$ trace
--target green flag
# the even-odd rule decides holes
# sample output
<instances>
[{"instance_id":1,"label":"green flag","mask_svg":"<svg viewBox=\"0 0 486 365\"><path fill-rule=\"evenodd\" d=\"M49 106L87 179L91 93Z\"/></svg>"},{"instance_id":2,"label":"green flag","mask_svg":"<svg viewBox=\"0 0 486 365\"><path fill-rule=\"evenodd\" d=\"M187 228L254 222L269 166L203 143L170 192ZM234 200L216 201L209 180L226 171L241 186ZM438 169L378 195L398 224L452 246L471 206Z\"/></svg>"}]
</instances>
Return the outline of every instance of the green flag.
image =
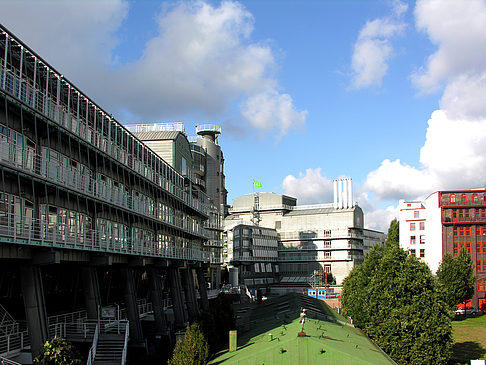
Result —
<instances>
[{"instance_id":1,"label":"green flag","mask_svg":"<svg viewBox=\"0 0 486 365\"><path fill-rule=\"evenodd\" d=\"M254 180L253 181L253 187L262 187L262 184L261 183Z\"/></svg>"}]
</instances>

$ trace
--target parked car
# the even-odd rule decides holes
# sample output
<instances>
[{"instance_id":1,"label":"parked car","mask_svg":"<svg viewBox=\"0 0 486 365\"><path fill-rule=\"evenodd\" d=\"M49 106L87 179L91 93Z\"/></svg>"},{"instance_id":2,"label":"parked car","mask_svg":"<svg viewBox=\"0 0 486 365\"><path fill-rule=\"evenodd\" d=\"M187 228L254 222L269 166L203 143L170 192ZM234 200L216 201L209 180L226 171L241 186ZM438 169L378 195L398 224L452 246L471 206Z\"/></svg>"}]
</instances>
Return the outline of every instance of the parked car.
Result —
<instances>
[{"instance_id":1,"label":"parked car","mask_svg":"<svg viewBox=\"0 0 486 365\"><path fill-rule=\"evenodd\" d=\"M462 307L459 307L455 312L456 315L462 315L466 314L466 315L470 314L471 315L475 315L477 314L477 310L473 307L467 306L466 308Z\"/></svg>"}]
</instances>

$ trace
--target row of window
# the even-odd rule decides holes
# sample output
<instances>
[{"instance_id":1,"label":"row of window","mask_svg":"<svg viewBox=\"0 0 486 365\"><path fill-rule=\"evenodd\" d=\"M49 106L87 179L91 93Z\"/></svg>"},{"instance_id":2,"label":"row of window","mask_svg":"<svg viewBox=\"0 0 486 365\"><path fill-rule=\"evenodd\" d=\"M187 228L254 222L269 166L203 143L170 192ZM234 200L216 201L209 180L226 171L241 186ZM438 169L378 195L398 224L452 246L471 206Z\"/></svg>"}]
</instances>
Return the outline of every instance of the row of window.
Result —
<instances>
[{"instance_id":1,"label":"row of window","mask_svg":"<svg viewBox=\"0 0 486 365\"><path fill-rule=\"evenodd\" d=\"M482 272L486 272L486 260L477 260L476 265L476 271L480 273Z\"/></svg>"},{"instance_id":2,"label":"row of window","mask_svg":"<svg viewBox=\"0 0 486 365\"><path fill-rule=\"evenodd\" d=\"M471 236L471 226L454 226L453 229L453 236L456 237L464 237ZM477 226L475 227L476 237L482 236L486 236L486 226Z\"/></svg>"},{"instance_id":3,"label":"row of window","mask_svg":"<svg viewBox=\"0 0 486 365\"><path fill-rule=\"evenodd\" d=\"M410 231L415 231L416 229L416 224L415 222L411 222L410 225ZM423 222L419 222L419 230L425 230L425 222L421 221Z\"/></svg>"},{"instance_id":4,"label":"row of window","mask_svg":"<svg viewBox=\"0 0 486 365\"><path fill-rule=\"evenodd\" d=\"M470 254L471 252L471 242L454 242L453 245L453 255L457 255L460 249L462 248L466 248L466 249ZM480 242L476 244L476 254L486 254L486 243L482 243Z\"/></svg>"},{"instance_id":5,"label":"row of window","mask_svg":"<svg viewBox=\"0 0 486 365\"><path fill-rule=\"evenodd\" d=\"M421 235L420 234L419 239L420 244L425 244L425 235ZM416 236L411 236L410 239L410 244L416 244L417 242Z\"/></svg>"},{"instance_id":6,"label":"row of window","mask_svg":"<svg viewBox=\"0 0 486 365\"><path fill-rule=\"evenodd\" d=\"M466 193L462 193L462 194L456 196L456 194L451 194L450 197L450 203L456 203L460 201L460 202L464 204L467 203L467 195ZM480 197L478 193L473 193L471 196L471 201L474 203L479 203L480 201ZM486 202L486 194L484 194L483 197L483 201Z\"/></svg>"},{"instance_id":7,"label":"row of window","mask_svg":"<svg viewBox=\"0 0 486 365\"><path fill-rule=\"evenodd\" d=\"M420 249L419 253L419 257L424 258L425 256L425 249ZM410 255L415 256L416 256L416 249L410 249Z\"/></svg>"},{"instance_id":8,"label":"row of window","mask_svg":"<svg viewBox=\"0 0 486 365\"><path fill-rule=\"evenodd\" d=\"M452 218L455 219L470 219L471 215L472 209L453 209L452 212ZM486 218L486 209L482 208L475 208L473 212L476 219L485 218Z\"/></svg>"}]
</instances>

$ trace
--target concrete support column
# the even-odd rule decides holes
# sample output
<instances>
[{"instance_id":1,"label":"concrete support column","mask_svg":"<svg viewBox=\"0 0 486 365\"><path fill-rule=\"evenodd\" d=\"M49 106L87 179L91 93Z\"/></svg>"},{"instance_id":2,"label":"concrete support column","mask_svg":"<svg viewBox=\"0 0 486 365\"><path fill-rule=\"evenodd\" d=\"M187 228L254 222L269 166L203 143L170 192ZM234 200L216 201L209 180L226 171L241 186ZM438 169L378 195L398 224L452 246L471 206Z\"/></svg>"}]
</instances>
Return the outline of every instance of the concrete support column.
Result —
<instances>
[{"instance_id":1,"label":"concrete support column","mask_svg":"<svg viewBox=\"0 0 486 365\"><path fill-rule=\"evenodd\" d=\"M207 286L206 281L204 277L204 273L202 268L197 268L196 270L198 283L199 287L199 291L201 299L201 303L203 310L208 310L209 308L209 304L207 292Z\"/></svg>"},{"instance_id":2,"label":"concrete support column","mask_svg":"<svg viewBox=\"0 0 486 365\"><path fill-rule=\"evenodd\" d=\"M130 340L136 343L140 343L144 342L144 341L141 323L139 315L137 300L137 292L135 283L134 272L134 268L123 268L121 272L122 274L122 279L125 283L125 292L124 294L126 307L130 330Z\"/></svg>"},{"instance_id":3,"label":"concrete support column","mask_svg":"<svg viewBox=\"0 0 486 365\"><path fill-rule=\"evenodd\" d=\"M156 327L156 336L167 335L167 325L163 305L162 294L163 288L161 276L158 270L152 268L148 270L148 274L150 289L151 298L153 309Z\"/></svg>"},{"instance_id":4,"label":"concrete support column","mask_svg":"<svg viewBox=\"0 0 486 365\"><path fill-rule=\"evenodd\" d=\"M195 289L193 277L192 273L192 269L187 268L181 270L183 279L185 296L186 298L186 303L189 314L190 320L195 320L197 317L199 312L198 307Z\"/></svg>"},{"instance_id":5,"label":"concrete support column","mask_svg":"<svg viewBox=\"0 0 486 365\"><path fill-rule=\"evenodd\" d=\"M180 281L179 273L178 269L174 267L170 267L168 270L168 277L170 285L170 291L172 299L175 322L175 327L183 327L186 322L186 317L183 304L182 297Z\"/></svg>"},{"instance_id":6,"label":"concrete support column","mask_svg":"<svg viewBox=\"0 0 486 365\"><path fill-rule=\"evenodd\" d=\"M97 319L99 315L99 311L102 305L99 286L97 271L95 267L83 267L81 272L83 285L83 289L85 298L85 303L87 311L87 315L88 319Z\"/></svg>"},{"instance_id":7,"label":"concrete support column","mask_svg":"<svg viewBox=\"0 0 486 365\"><path fill-rule=\"evenodd\" d=\"M46 341L48 337L48 327L45 301L42 281L41 270L39 266L29 263L20 266L21 285L25 309L27 324L30 336L31 348L33 358L39 354L43 345Z\"/></svg>"}]
</instances>

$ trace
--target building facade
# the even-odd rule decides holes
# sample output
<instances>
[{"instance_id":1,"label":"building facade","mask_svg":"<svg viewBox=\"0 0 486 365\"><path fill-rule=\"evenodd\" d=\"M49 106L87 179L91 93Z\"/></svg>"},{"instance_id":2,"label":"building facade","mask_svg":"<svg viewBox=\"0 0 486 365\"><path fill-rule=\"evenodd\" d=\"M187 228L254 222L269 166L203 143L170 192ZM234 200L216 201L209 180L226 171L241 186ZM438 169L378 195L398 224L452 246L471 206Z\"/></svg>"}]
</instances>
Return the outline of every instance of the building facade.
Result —
<instances>
[{"instance_id":1,"label":"building facade","mask_svg":"<svg viewBox=\"0 0 486 365\"><path fill-rule=\"evenodd\" d=\"M137 295L139 282L149 282L148 295L151 301L158 334L165 335L172 329L183 328L188 320L196 318L199 312L199 303L207 309L209 305L203 271L211 262L212 252L207 243L213 237L207 223L212 211L210 198L186 175L192 149L187 141L176 140L177 147L172 164L168 163L9 31L0 26L0 261L2 309L16 310L22 299L25 313L16 313L27 322L29 341L21 342L36 355L49 335L48 315L80 304L89 319L98 318L100 306L123 302L130 324L130 341L141 344L145 341L140 320ZM171 325L167 324L165 299L171 299ZM68 290L60 292L55 289L60 281L69 281ZM3 357L5 340L1 339L0 352ZM84 295L85 303L73 302ZM186 169L182 159L177 160L178 155L186 158ZM107 280L98 280L98 274L105 275ZM196 295L196 285L199 289L200 299ZM116 298L110 295L118 291ZM100 288L106 289L102 296Z\"/></svg>"},{"instance_id":2,"label":"building facade","mask_svg":"<svg viewBox=\"0 0 486 365\"><path fill-rule=\"evenodd\" d=\"M210 256L211 265L208 272L209 283L211 288L220 288L223 247L222 235L227 193L225 186L224 165L223 153L218 143L218 137L221 132L221 127L209 124L200 125L196 127L197 137L188 137L183 123L160 123L131 125L126 127L156 153L187 179L185 183L194 194L201 196L209 201L209 219L205 221L204 226L208 235L208 239L204 244L204 248Z\"/></svg>"},{"instance_id":3,"label":"building facade","mask_svg":"<svg viewBox=\"0 0 486 365\"><path fill-rule=\"evenodd\" d=\"M266 289L278 282L279 273L278 258L278 235L275 229L268 228L250 225L239 224L233 228L233 258L232 263L239 269L238 274L241 283L252 289Z\"/></svg>"},{"instance_id":4,"label":"building facade","mask_svg":"<svg viewBox=\"0 0 486 365\"><path fill-rule=\"evenodd\" d=\"M350 179L335 182L335 203L315 205L299 206L295 198L273 193L260 193L248 194L234 199L233 204L225 221L225 230L229 232L227 236L229 253L233 245L233 260L235 260L234 246L231 241L231 229L238 224L246 224L275 229L278 235L278 270L280 278L278 284L271 288L282 292L307 288L310 278L315 271L328 273L330 283L339 286L354 266L361 263L367 250L374 244L384 244L385 237L383 233L364 229L364 216L360 207L352 203L352 195L350 187Z\"/></svg>"},{"instance_id":5,"label":"building facade","mask_svg":"<svg viewBox=\"0 0 486 365\"><path fill-rule=\"evenodd\" d=\"M472 189L470 190L442 191L435 192L430 195L422 202L414 202L400 201L399 207L400 211L399 219L400 223L400 245L426 262L435 274L438 268L443 255L449 253L456 256L461 248L465 248L470 254L475 267L475 273L477 280L474 297L472 299L472 305L486 311L486 189Z\"/></svg>"}]
</instances>

